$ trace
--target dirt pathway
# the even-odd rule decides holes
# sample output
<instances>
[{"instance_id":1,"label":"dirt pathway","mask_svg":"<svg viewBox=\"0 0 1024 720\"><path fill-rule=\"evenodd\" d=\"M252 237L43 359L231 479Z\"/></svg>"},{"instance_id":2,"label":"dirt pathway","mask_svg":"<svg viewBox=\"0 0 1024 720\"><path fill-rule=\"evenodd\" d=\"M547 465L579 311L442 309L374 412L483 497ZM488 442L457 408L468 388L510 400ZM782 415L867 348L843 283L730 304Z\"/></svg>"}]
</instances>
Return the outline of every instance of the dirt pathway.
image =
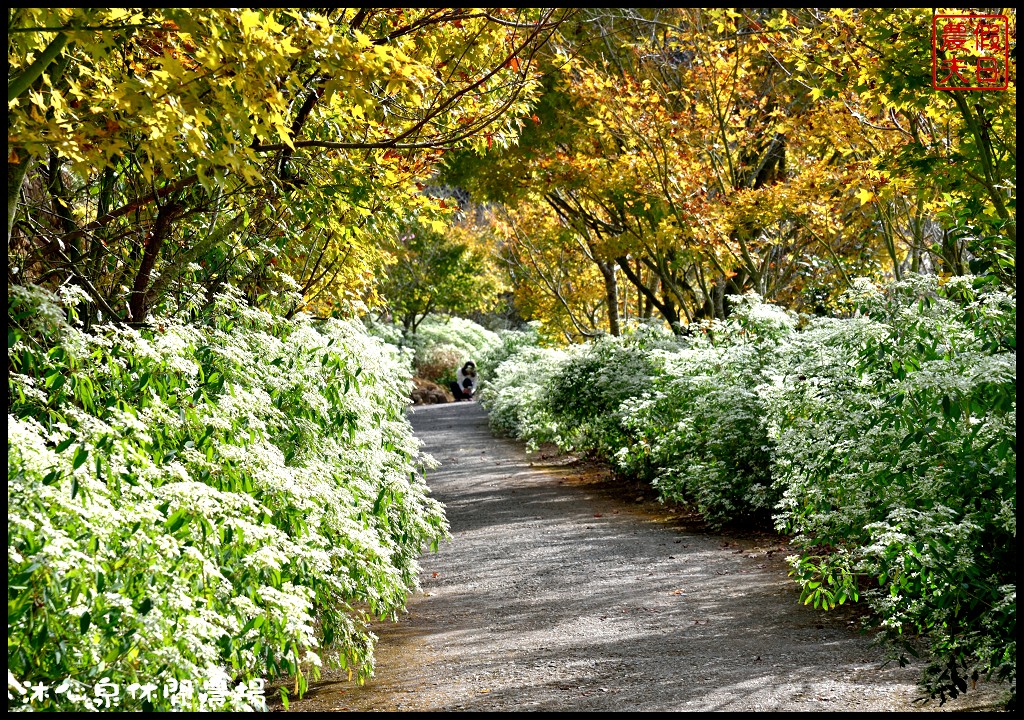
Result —
<instances>
[{"instance_id":1,"label":"dirt pathway","mask_svg":"<svg viewBox=\"0 0 1024 720\"><path fill-rule=\"evenodd\" d=\"M453 537L437 554L423 557L423 591L410 599L409 612L399 623L380 626L376 677L361 687L326 675L293 710L570 710L651 711L672 710L743 711L938 710L938 703L915 704L917 668L882 667L882 653L860 634L849 612L826 615L798 604L796 587L787 579L781 558L788 552L770 537L736 538L692 532L654 503L624 498L594 474L526 455L520 443L490 436L483 409L473 402L417 407L411 416L415 431L442 466L427 478L436 496L446 504ZM972 694L941 709L990 709L993 692Z\"/></svg>"}]
</instances>

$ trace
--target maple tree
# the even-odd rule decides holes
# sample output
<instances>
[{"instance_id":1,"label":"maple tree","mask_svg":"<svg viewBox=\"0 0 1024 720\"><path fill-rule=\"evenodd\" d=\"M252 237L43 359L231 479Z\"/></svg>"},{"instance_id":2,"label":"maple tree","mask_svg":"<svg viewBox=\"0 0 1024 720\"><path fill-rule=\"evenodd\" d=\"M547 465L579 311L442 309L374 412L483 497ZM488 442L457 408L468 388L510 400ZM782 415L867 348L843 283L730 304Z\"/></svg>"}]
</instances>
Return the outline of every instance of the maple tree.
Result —
<instances>
[{"instance_id":1,"label":"maple tree","mask_svg":"<svg viewBox=\"0 0 1024 720\"><path fill-rule=\"evenodd\" d=\"M1004 282L1012 282L1014 236L1013 92L987 93L968 118L955 94L943 96L930 88L930 15L920 11L616 10L585 13L582 23L590 32L572 32L564 25L542 59L546 75L540 100L516 147L449 162L449 178L512 206L547 204L566 230L561 252L577 254L579 264L592 263L605 287L605 303L593 325L575 330L577 338L602 329L615 335L630 306L622 301L625 287L679 331L694 320L728 314L728 296L751 291L802 311L825 312L855 276L901 278L906 272L990 272ZM535 272L524 295L552 290ZM563 294L548 305L563 308L571 301ZM972 128L992 125L977 138Z\"/></svg>"},{"instance_id":2,"label":"maple tree","mask_svg":"<svg viewBox=\"0 0 1024 720\"><path fill-rule=\"evenodd\" d=\"M867 9L861 10L803 11L779 15L767 24L763 42L765 50L787 60L816 98L842 105L871 150L848 150L843 153L871 164L858 197L871 208L887 236L903 234L917 266L922 225L930 220L939 223L936 258L947 273L990 272L1008 285L1015 280L1015 228L1016 140L1014 36L1009 37L1008 87L1005 91L934 90L932 74L932 12L921 9ZM1006 9L1009 27L1015 26L1015 9ZM939 61L944 53L939 40ZM970 15L955 9L948 12Z\"/></svg>"},{"instance_id":3,"label":"maple tree","mask_svg":"<svg viewBox=\"0 0 1024 720\"><path fill-rule=\"evenodd\" d=\"M497 231L505 237L500 253L512 285L515 307L526 316L544 318L548 333L569 341L579 337L598 336L607 299L602 293L602 278L593 257L589 255L579 236L566 228L547 204L525 204L518 209L504 208L497 219Z\"/></svg>"},{"instance_id":4,"label":"maple tree","mask_svg":"<svg viewBox=\"0 0 1024 720\"><path fill-rule=\"evenodd\" d=\"M491 308L501 283L491 265L490 248L481 236L488 230L464 218L463 222L441 231L412 222L403 225L397 237L393 264L389 265L378 281L380 295L387 303L390 314L399 321L406 333L415 333L421 322L433 312L464 316Z\"/></svg>"},{"instance_id":5,"label":"maple tree","mask_svg":"<svg viewBox=\"0 0 1024 720\"><path fill-rule=\"evenodd\" d=\"M107 316L139 322L173 284L192 298L191 284L208 289L232 280L259 291L288 289L272 282L279 268L295 274L302 296L312 293L325 308L364 292L383 259L377 234L400 214L434 212L433 202L418 189L444 151L468 142L488 147L510 142L536 85L535 52L542 42L571 11L479 9L194 10L192 9L16 9L9 15L9 118L8 231L15 272L33 279L75 279Z\"/></svg>"}]
</instances>

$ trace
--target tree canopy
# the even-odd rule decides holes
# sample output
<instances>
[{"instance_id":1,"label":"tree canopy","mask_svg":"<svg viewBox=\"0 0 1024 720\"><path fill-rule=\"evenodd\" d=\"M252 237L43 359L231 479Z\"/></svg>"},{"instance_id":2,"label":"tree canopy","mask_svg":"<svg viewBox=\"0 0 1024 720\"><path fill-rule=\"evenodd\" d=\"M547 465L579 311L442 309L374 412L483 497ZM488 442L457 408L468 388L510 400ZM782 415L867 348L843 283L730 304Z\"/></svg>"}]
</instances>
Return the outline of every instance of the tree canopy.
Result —
<instances>
[{"instance_id":1,"label":"tree canopy","mask_svg":"<svg viewBox=\"0 0 1024 720\"><path fill-rule=\"evenodd\" d=\"M9 11L9 276L20 282L78 283L105 316L138 323L161 300L185 311L208 300L210 289L240 283L253 298L293 290L290 312L302 307L329 310L364 296L386 257L381 237L394 231L395 219L417 213L431 219L440 208L419 190L444 152L460 146L501 146L512 142L537 87L536 53L571 10L367 9L328 10L132 9L16 9Z\"/></svg>"},{"instance_id":2,"label":"tree canopy","mask_svg":"<svg viewBox=\"0 0 1024 720\"><path fill-rule=\"evenodd\" d=\"M252 302L323 314L404 303L393 282L384 298L376 278L405 253L397 239L410 218L441 233L453 210L423 189L438 177L495 206L489 254L502 265L523 312L548 324L551 337L620 333L623 322L657 316L681 332L696 319L726 316L731 296L750 290L796 309L825 313L854 276L902 278L907 272L978 273L1010 286L1015 282L1015 64L1006 91L935 90L931 78L931 14L925 10L531 9L188 10L186 9L16 9L9 11L9 277L13 282L76 283L88 293L94 316L138 323L159 303L193 313L228 283L242 286Z\"/></svg>"},{"instance_id":3,"label":"tree canopy","mask_svg":"<svg viewBox=\"0 0 1024 720\"><path fill-rule=\"evenodd\" d=\"M900 278L908 272L981 273L1007 285L1015 282L1015 91L937 91L931 86L931 14L922 10L586 10L573 32L565 25L542 57L545 76L539 101L517 147L451 157L448 176L531 217L544 217L562 238L550 264L513 261L524 294L546 293L549 322L574 326L575 336L619 331L620 317L657 315L680 330L693 320L727 314L727 297L752 290L773 301L810 312L824 312L857 275ZM526 232L507 232L513 257L534 255L548 233L542 221ZM551 279L558 273L579 276L576 267L590 267L593 278L580 293ZM593 296L594 280L604 283L603 299Z\"/></svg>"}]
</instances>

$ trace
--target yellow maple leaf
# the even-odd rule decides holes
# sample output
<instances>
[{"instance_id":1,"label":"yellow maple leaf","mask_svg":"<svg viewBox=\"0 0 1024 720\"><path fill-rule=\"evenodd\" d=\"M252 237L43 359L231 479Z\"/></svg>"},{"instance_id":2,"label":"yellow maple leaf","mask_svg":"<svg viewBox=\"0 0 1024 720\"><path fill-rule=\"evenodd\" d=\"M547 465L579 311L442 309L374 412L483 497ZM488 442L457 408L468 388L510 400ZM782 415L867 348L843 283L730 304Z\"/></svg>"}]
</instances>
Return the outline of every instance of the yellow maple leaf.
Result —
<instances>
[{"instance_id":1,"label":"yellow maple leaf","mask_svg":"<svg viewBox=\"0 0 1024 720\"><path fill-rule=\"evenodd\" d=\"M856 195L860 200L862 206L873 200L876 196L874 192L865 188L857 192Z\"/></svg>"},{"instance_id":2,"label":"yellow maple leaf","mask_svg":"<svg viewBox=\"0 0 1024 720\"><path fill-rule=\"evenodd\" d=\"M261 21L259 14L255 10L247 9L240 14L239 19L244 33L248 35L252 28L260 25Z\"/></svg>"}]
</instances>

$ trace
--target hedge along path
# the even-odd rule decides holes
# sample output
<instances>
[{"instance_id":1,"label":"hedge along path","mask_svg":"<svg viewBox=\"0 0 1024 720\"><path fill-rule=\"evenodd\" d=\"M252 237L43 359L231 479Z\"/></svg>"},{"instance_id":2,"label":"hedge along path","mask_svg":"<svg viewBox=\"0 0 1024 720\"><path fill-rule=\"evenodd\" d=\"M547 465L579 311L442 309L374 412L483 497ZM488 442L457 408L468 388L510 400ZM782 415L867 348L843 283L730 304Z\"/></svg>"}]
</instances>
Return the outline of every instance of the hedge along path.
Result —
<instances>
[{"instance_id":1,"label":"hedge along path","mask_svg":"<svg viewBox=\"0 0 1024 720\"><path fill-rule=\"evenodd\" d=\"M878 711L939 710L938 702L916 703L918 668L884 664L884 653L859 632L855 614L846 608L827 614L799 604L799 588L786 577L786 546L773 536L723 536L695 531L652 501L627 497L592 471L526 453L521 443L491 436L484 409L474 402L413 407L409 416L427 451L443 464L427 477L436 497L446 505L453 538L436 553L423 555L422 591L410 599L408 613L396 624L380 624L376 676L361 687L327 671L304 699L290 703L293 710L666 711ZM994 709L999 688L982 686L940 710Z\"/></svg>"}]
</instances>

